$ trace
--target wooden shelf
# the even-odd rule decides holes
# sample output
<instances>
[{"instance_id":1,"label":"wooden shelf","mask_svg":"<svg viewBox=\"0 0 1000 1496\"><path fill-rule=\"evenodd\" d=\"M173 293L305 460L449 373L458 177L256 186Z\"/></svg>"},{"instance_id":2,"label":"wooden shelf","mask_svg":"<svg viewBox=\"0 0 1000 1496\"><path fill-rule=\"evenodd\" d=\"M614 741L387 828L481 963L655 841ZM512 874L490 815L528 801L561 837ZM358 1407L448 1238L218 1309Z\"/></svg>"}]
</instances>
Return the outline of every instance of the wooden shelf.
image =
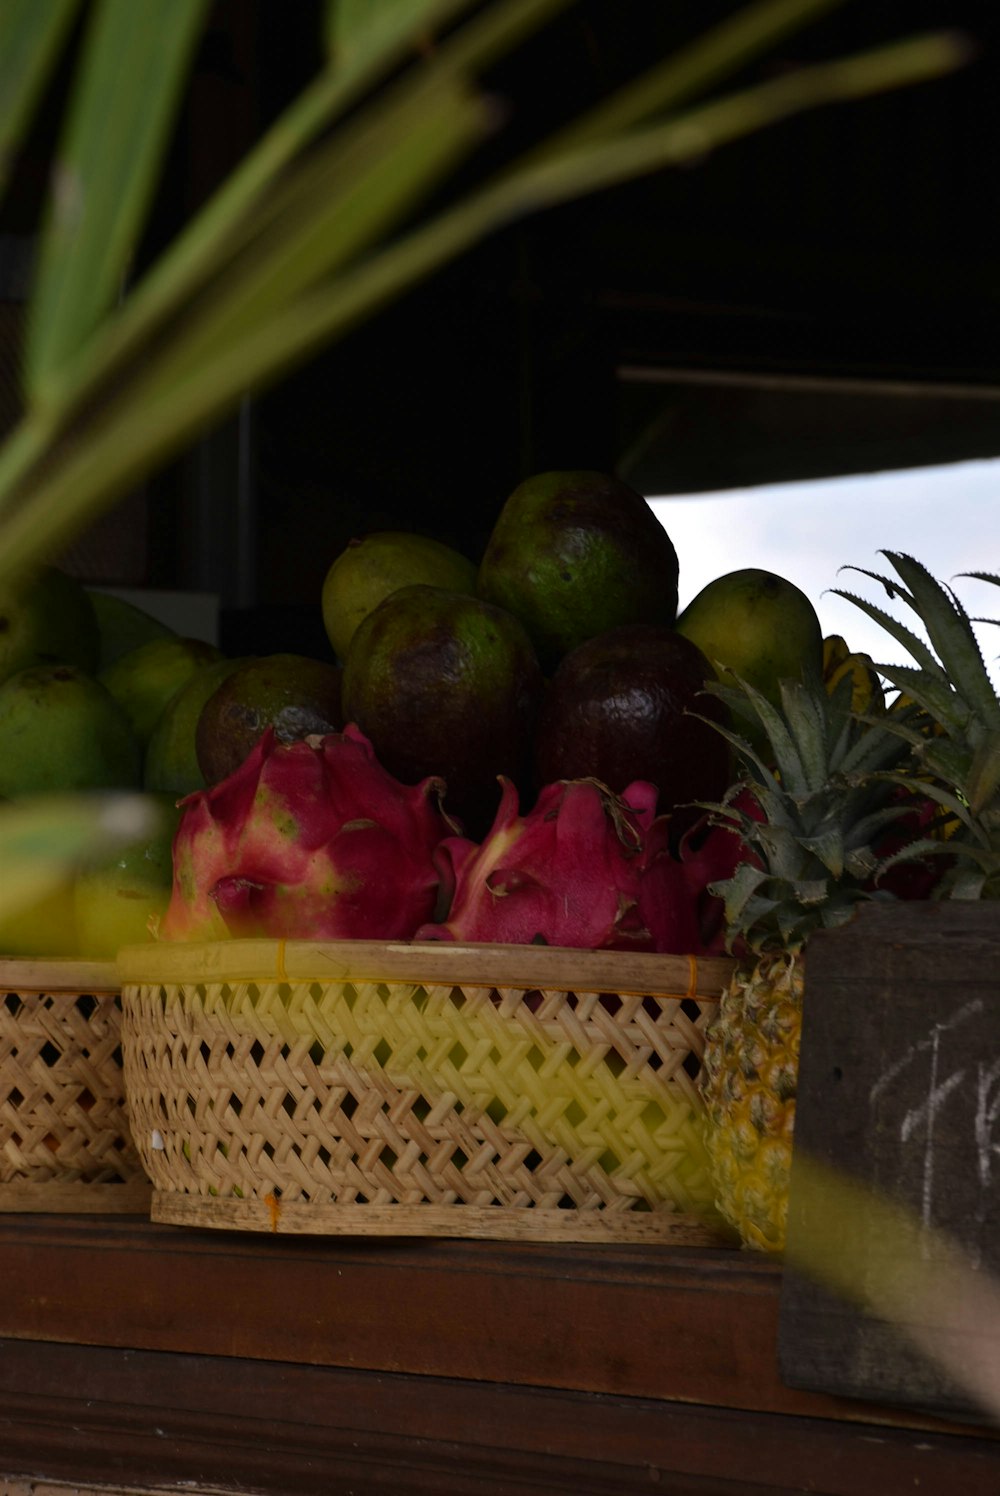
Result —
<instances>
[{"instance_id":1,"label":"wooden shelf","mask_svg":"<svg viewBox=\"0 0 1000 1496\"><path fill-rule=\"evenodd\" d=\"M845 1496L882 1496L922 1488L993 1496L1000 1485L1000 1438L986 1430L781 1386L775 1360L781 1272L776 1263L731 1250L304 1238L181 1230L127 1217L9 1215L0 1220L0 1472L46 1478L173 1486L181 1482L278 1493L475 1493L646 1490L659 1479L670 1492L771 1493L809 1489Z\"/></svg>"}]
</instances>

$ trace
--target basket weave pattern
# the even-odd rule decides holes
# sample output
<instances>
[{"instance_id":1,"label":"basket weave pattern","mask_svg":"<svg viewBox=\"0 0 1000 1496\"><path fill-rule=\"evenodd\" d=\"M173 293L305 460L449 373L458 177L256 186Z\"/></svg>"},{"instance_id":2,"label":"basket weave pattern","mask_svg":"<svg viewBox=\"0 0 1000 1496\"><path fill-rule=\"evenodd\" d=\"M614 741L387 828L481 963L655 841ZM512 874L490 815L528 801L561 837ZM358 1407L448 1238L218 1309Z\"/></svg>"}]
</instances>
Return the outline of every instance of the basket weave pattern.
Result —
<instances>
[{"instance_id":1,"label":"basket weave pattern","mask_svg":"<svg viewBox=\"0 0 1000 1496\"><path fill-rule=\"evenodd\" d=\"M712 1197L699 1136L696 1073L712 1003L668 996L387 981L207 981L123 985L123 1046L126 1087L137 1146L154 1189L210 1197L382 1206L505 1206L569 1212L673 1210L705 1215Z\"/></svg>"},{"instance_id":2,"label":"basket weave pattern","mask_svg":"<svg viewBox=\"0 0 1000 1496\"><path fill-rule=\"evenodd\" d=\"M132 1143L125 1103L120 1047L120 1011L117 992L7 990L0 988L0 1209L5 1203L2 1187L20 1183L34 1185L79 1183L93 1185L145 1182L139 1158Z\"/></svg>"}]
</instances>

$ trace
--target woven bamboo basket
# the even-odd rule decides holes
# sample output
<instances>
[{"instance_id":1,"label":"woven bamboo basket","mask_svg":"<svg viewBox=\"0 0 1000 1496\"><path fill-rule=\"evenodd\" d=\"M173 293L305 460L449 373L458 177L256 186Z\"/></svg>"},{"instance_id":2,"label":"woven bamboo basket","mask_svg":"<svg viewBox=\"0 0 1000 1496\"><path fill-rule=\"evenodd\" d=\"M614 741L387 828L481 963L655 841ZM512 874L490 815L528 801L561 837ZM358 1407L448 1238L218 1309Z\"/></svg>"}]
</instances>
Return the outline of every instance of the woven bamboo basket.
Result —
<instances>
[{"instance_id":1,"label":"woven bamboo basket","mask_svg":"<svg viewBox=\"0 0 1000 1496\"><path fill-rule=\"evenodd\" d=\"M0 1211L107 1213L147 1213L151 1188L132 1140L126 1111L120 1040L121 1009L114 964L63 959L0 961Z\"/></svg>"},{"instance_id":2,"label":"woven bamboo basket","mask_svg":"<svg viewBox=\"0 0 1000 1496\"><path fill-rule=\"evenodd\" d=\"M696 1079L706 1026L732 962L528 946L232 941L199 946L144 945L119 952L125 1080L134 1137L153 1187L152 1218L176 1224L293 1232L580 1240L720 1241L701 1143Z\"/></svg>"}]
</instances>

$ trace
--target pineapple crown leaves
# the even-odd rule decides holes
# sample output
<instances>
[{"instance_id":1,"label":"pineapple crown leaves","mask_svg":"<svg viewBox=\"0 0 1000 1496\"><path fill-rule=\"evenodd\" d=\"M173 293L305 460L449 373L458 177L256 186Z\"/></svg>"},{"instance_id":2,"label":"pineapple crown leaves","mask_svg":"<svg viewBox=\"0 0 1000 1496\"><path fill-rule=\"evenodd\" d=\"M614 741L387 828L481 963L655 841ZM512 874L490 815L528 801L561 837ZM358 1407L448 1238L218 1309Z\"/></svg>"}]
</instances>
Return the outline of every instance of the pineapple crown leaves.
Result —
<instances>
[{"instance_id":1,"label":"pineapple crown leaves","mask_svg":"<svg viewBox=\"0 0 1000 1496\"><path fill-rule=\"evenodd\" d=\"M989 677L970 618L953 589L936 580L923 564L901 552L881 551L898 573L901 582L858 567L845 567L882 584L890 598L899 597L912 609L926 630L929 645L884 610L851 593L834 589L834 593L857 605L909 651L919 669L877 664L878 671L926 708L941 725L965 723L972 714L991 730L1000 732L1000 701ZM1000 585L1000 578L987 573L966 573L970 577Z\"/></svg>"},{"instance_id":2,"label":"pineapple crown leaves","mask_svg":"<svg viewBox=\"0 0 1000 1496\"><path fill-rule=\"evenodd\" d=\"M787 877L748 862L740 864L730 878L710 889L723 899L728 948L732 950L742 940L750 950L760 954L777 949L794 952L800 949L813 929L834 926L847 921L858 903L877 896L859 885L831 882L830 878Z\"/></svg>"},{"instance_id":3,"label":"pineapple crown leaves","mask_svg":"<svg viewBox=\"0 0 1000 1496\"><path fill-rule=\"evenodd\" d=\"M780 682L781 702L780 708L748 681L734 674L735 685L714 681L706 682L705 690L724 702L734 719L756 717L771 747L773 761L781 766L783 782L788 793L799 796L808 794L825 780L826 770L824 703L818 691L810 691L799 682L788 680ZM765 784L772 776L768 764L739 733L715 723L753 773ZM845 680L838 687L849 701L851 684Z\"/></svg>"},{"instance_id":4,"label":"pineapple crown leaves","mask_svg":"<svg viewBox=\"0 0 1000 1496\"><path fill-rule=\"evenodd\" d=\"M873 604L848 593L839 593L880 623L913 657L916 666L877 665L878 670L921 709L917 714L889 711L886 725L910 745L914 770L925 783L921 787L952 819L952 834L926 851L951 853L952 863L939 884L938 896L956 898L1000 897L1000 700L985 665L972 623L998 623L995 619L971 619L953 589L935 580L923 565L905 554L884 551L900 580L864 573L884 585L890 597L901 597L918 617L926 632L929 645ZM969 572L961 575L1000 586L1000 576L985 572Z\"/></svg>"},{"instance_id":5,"label":"pineapple crown leaves","mask_svg":"<svg viewBox=\"0 0 1000 1496\"><path fill-rule=\"evenodd\" d=\"M720 803L700 802L714 823L737 833L748 853L731 878L712 885L711 891L723 899L730 946L741 936L752 950L800 947L811 929L844 921L860 900L876 897L881 858L872 848L880 834L908 812L898 799L894 773L908 757L909 743L887 728L883 714L865 720L851 710L851 681L845 678L830 692L816 682L782 680L778 706L745 680L733 676L734 683L709 682L705 689L725 702L734 714L752 711L769 739L772 762L768 762L736 732L716 722L741 759L746 779L732 786ZM738 797L749 784L757 813L747 810Z\"/></svg>"},{"instance_id":6,"label":"pineapple crown leaves","mask_svg":"<svg viewBox=\"0 0 1000 1496\"><path fill-rule=\"evenodd\" d=\"M1000 575L992 573L977 571L958 573L959 579L966 579L983 581L1000 587ZM983 623L996 627L1000 627L1000 620L986 617L972 617L972 623Z\"/></svg>"},{"instance_id":7,"label":"pineapple crown leaves","mask_svg":"<svg viewBox=\"0 0 1000 1496\"><path fill-rule=\"evenodd\" d=\"M788 678L779 682L780 706L743 678L733 675L734 684L706 681L706 691L724 701L734 716L745 715L750 707L763 729L771 749L770 763L765 761L740 734L712 720L712 725L728 739L750 775L761 787L774 786L782 800L801 803L828 790L834 778L839 788L865 785L875 772L895 768L907 754L885 712L862 717L851 709L852 683L846 676L829 692L822 685ZM905 727L911 714L901 711L898 724Z\"/></svg>"}]
</instances>

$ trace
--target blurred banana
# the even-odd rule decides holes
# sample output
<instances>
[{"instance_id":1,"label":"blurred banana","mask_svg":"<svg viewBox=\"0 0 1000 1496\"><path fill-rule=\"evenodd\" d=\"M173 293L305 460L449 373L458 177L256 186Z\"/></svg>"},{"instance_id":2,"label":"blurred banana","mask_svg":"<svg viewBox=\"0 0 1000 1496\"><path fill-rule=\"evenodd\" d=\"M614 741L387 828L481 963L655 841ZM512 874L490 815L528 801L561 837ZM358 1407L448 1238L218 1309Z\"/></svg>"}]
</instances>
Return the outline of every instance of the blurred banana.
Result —
<instances>
[{"instance_id":1,"label":"blurred banana","mask_svg":"<svg viewBox=\"0 0 1000 1496\"><path fill-rule=\"evenodd\" d=\"M858 714L885 709L884 688L869 655L858 652L852 652L842 636L833 634L823 639L823 679L828 692L832 692L845 675L850 677L852 682L852 710Z\"/></svg>"}]
</instances>

